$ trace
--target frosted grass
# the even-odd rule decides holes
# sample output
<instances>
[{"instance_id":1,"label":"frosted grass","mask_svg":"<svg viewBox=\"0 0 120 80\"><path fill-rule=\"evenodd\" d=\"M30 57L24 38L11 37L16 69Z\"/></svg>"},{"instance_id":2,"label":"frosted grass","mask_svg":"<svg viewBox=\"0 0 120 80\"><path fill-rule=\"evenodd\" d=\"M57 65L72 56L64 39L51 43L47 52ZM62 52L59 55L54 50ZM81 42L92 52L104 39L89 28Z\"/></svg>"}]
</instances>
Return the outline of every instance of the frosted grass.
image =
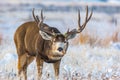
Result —
<instances>
[{"instance_id":1,"label":"frosted grass","mask_svg":"<svg viewBox=\"0 0 120 80\"><path fill-rule=\"evenodd\" d=\"M117 80L120 79L120 49L116 49L116 48L112 46L108 48L104 48L96 47L93 48L88 45L79 45L75 46L70 46L67 52L67 53L62 59L60 67L60 72L59 79L62 80L69 80L67 79L76 80L90 80L88 79L95 80L103 80L104 77L105 79L105 80L109 79L113 80ZM14 49L15 48L10 48L11 50L6 51L6 54L0 54L3 56L0 60L0 79L4 80L8 79L9 80L14 80L18 79L17 74L17 56L14 51L12 54L12 49ZM44 67L42 76L42 80L54 80L54 76L55 77L53 68L52 64L44 63ZM37 76L37 72L35 60L28 68L28 80L35 80ZM112 79L113 78L115 79Z\"/></svg>"}]
</instances>

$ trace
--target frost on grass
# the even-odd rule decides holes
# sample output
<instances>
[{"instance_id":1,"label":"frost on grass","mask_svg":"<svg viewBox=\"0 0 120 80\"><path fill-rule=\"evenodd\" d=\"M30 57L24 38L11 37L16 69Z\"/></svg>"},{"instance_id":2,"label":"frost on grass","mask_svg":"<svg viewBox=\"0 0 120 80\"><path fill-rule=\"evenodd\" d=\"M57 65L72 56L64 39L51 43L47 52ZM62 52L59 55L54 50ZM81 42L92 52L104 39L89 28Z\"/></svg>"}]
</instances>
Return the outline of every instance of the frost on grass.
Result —
<instances>
[{"instance_id":1,"label":"frost on grass","mask_svg":"<svg viewBox=\"0 0 120 80\"><path fill-rule=\"evenodd\" d=\"M60 68L63 68L65 74L66 71L67 76L65 77L67 77L69 73L69 77L73 78L73 75L75 78L75 76L82 79L83 77L84 79L91 78L93 80L99 79L97 80L103 79L103 75L105 79L109 78L109 79L116 76L116 78L120 78L120 57L119 50L117 50L114 48L100 48L96 47L92 48L88 46L82 45L84 46L79 47L79 46L74 47L70 47L68 53L63 59L63 61L65 65L66 66Z\"/></svg>"},{"instance_id":2,"label":"frost on grass","mask_svg":"<svg viewBox=\"0 0 120 80\"><path fill-rule=\"evenodd\" d=\"M107 48L93 47L95 48L88 46L90 45L78 45L76 46L70 46L68 49L67 53L62 59L60 67L60 72L59 79L62 80L66 80L70 79L75 80L107 80L109 79L114 80L119 80L120 78L120 48L116 48L114 44L114 47L113 45ZM17 62L17 56L15 53L14 47L13 49L12 47L10 48L9 46L10 50L6 51L6 55L2 54L0 55L3 56L0 60L0 79L5 80L16 80L18 79L17 74L17 68L16 70ZM50 64L44 63L44 65L42 77L41 79L44 80L54 80L54 76L55 77L53 68L52 64ZM28 68L28 80L35 80L37 76L37 72L35 60ZM119 43L118 45L120 46ZM4 52L4 49L3 50Z\"/></svg>"}]
</instances>

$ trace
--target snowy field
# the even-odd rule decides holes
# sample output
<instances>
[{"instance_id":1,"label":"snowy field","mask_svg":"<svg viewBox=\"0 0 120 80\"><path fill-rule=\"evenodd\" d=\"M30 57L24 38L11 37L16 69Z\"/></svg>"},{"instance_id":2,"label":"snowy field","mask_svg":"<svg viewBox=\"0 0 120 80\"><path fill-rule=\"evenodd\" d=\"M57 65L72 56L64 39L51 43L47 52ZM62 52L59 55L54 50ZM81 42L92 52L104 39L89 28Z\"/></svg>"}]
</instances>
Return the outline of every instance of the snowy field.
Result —
<instances>
[{"instance_id":1,"label":"snowy field","mask_svg":"<svg viewBox=\"0 0 120 80\"><path fill-rule=\"evenodd\" d=\"M120 80L120 29L120 14L109 15L105 13L97 13L95 11L91 20L87 25L84 31L74 39L70 41L71 44L68 49L67 53L63 58L60 67L60 71L59 80ZM13 40L13 36L15 31L19 25L26 21L30 21L33 20L32 13L31 11L27 11L7 12L8 11L4 12L4 13L0 12L0 80L16 80L18 79L17 74L17 56L15 46ZM77 28L77 12L43 12L46 17L46 18L45 22L51 26L54 26L58 28L62 33L66 32L68 28L73 29L73 28ZM43 75L41 80L54 80L54 71L51 64L44 63ZM28 71L28 80L36 80L37 70L35 61L29 66ZM84 22L85 12L81 12L82 23ZM36 10L36 14L40 14L38 10ZM47 75L50 74L49 76Z\"/></svg>"}]
</instances>

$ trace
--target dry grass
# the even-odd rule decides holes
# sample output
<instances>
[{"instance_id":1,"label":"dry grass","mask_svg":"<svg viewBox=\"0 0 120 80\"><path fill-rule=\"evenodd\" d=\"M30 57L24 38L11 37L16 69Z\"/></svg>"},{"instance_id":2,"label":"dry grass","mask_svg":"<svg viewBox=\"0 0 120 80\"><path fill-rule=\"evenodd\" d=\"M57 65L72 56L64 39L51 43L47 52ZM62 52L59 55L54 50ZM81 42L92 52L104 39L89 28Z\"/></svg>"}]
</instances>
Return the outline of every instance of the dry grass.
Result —
<instances>
[{"instance_id":1,"label":"dry grass","mask_svg":"<svg viewBox=\"0 0 120 80\"><path fill-rule=\"evenodd\" d=\"M113 34L112 39L113 37L113 42L120 42L120 26L117 26L116 28L116 32Z\"/></svg>"},{"instance_id":2,"label":"dry grass","mask_svg":"<svg viewBox=\"0 0 120 80\"><path fill-rule=\"evenodd\" d=\"M91 46L98 46L105 47L109 47L109 46L111 43L112 42L116 43L114 42L120 42L119 36L120 38L119 34L120 35L119 31L115 31L111 36L106 36L105 38L101 38L98 36L95 35L97 34L92 34L92 35L86 31L84 31L84 32L79 34L79 36L75 38L72 42L72 44L77 45L75 44L80 44L84 45L85 44L89 44ZM89 32L90 32L90 31L89 30ZM108 32L108 34L109 34L109 33Z\"/></svg>"}]
</instances>

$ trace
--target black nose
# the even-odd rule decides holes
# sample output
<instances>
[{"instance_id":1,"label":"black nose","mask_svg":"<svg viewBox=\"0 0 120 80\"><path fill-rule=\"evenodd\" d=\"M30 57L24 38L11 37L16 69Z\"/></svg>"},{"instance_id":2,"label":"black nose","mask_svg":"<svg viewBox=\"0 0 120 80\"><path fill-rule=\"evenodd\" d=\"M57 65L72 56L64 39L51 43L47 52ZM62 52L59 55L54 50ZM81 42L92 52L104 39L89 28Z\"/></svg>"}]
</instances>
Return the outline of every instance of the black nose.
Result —
<instances>
[{"instance_id":1,"label":"black nose","mask_svg":"<svg viewBox=\"0 0 120 80\"><path fill-rule=\"evenodd\" d=\"M58 49L59 53L60 52L64 49L60 47Z\"/></svg>"}]
</instances>

